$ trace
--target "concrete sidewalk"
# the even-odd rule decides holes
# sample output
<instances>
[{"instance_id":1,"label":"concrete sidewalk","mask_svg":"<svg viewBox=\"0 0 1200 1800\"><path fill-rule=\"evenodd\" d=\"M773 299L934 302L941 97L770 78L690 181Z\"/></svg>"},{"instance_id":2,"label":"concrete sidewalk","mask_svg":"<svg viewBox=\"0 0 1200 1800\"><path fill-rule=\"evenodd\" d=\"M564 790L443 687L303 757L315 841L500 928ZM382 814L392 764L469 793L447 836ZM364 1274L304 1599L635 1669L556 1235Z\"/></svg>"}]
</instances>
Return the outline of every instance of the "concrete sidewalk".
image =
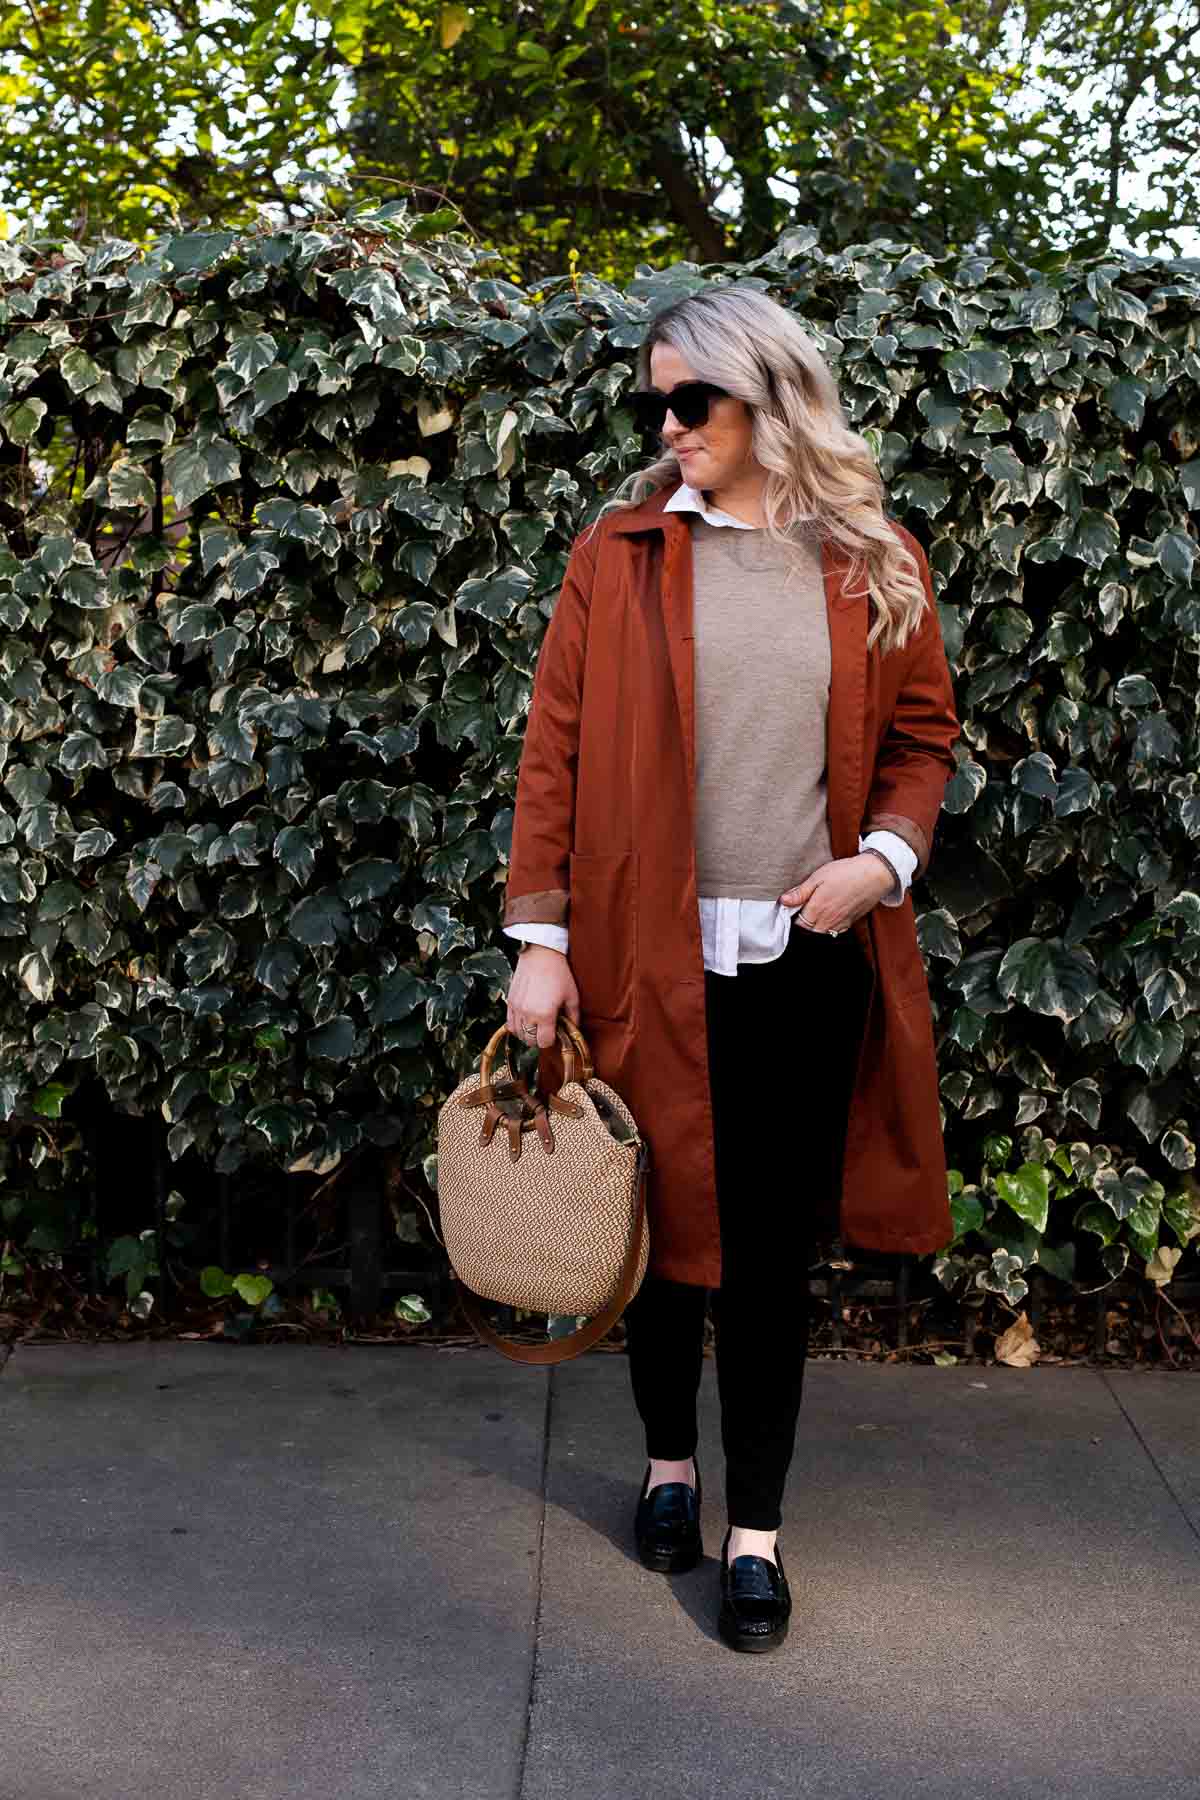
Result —
<instances>
[{"instance_id":1,"label":"concrete sidewalk","mask_svg":"<svg viewBox=\"0 0 1200 1800\"><path fill-rule=\"evenodd\" d=\"M17 1348L0 1375L0 1800L443 1800L952 1800L1194 1800L1200 1785L1200 1388L1188 1373L810 1363L781 1540L796 1603L788 1642L769 1657L735 1656L716 1635L717 1563L725 1516L714 1364L706 1359L701 1400L706 1559L685 1576L652 1575L635 1559L629 1527L645 1460L623 1356L597 1352L553 1371L519 1368L484 1348L161 1345Z\"/></svg>"}]
</instances>

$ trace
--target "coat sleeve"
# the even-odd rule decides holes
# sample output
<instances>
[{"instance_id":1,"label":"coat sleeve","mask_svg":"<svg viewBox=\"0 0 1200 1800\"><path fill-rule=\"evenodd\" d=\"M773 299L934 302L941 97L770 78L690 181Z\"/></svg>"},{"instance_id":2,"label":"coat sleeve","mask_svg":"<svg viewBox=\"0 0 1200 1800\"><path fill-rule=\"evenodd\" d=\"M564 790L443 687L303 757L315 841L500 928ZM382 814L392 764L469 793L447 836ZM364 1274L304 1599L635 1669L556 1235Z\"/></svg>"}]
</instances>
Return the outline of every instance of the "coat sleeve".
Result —
<instances>
[{"instance_id":1,"label":"coat sleeve","mask_svg":"<svg viewBox=\"0 0 1200 1800\"><path fill-rule=\"evenodd\" d=\"M916 560L929 603L906 649L907 661L894 711L877 754L862 829L864 835L874 829L892 831L910 845L918 860L913 879L926 873L934 830L947 782L957 766L952 749L962 730L955 710L952 679L944 644L926 555L917 538L899 526L897 532Z\"/></svg>"},{"instance_id":2,"label":"coat sleeve","mask_svg":"<svg viewBox=\"0 0 1200 1800\"><path fill-rule=\"evenodd\" d=\"M569 857L574 838L575 801L581 709L589 608L596 561L598 530L588 530L586 544L577 537L570 551L564 577L538 656L519 770L502 927L523 923L566 925L569 907Z\"/></svg>"}]
</instances>

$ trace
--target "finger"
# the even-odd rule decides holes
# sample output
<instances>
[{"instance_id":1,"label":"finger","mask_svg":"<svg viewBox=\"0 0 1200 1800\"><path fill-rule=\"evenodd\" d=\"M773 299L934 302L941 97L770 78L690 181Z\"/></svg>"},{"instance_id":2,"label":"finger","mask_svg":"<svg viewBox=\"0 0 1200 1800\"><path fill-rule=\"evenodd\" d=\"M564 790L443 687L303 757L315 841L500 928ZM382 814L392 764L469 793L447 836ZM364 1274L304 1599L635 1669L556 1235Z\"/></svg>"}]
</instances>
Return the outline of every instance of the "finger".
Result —
<instances>
[{"instance_id":1,"label":"finger","mask_svg":"<svg viewBox=\"0 0 1200 1800\"><path fill-rule=\"evenodd\" d=\"M819 934L826 934L832 930L841 928L841 922L837 913L827 900L808 905L802 916L803 921Z\"/></svg>"},{"instance_id":2,"label":"finger","mask_svg":"<svg viewBox=\"0 0 1200 1800\"><path fill-rule=\"evenodd\" d=\"M787 892L794 897L798 904L805 906L807 912L810 916L814 910L810 903L816 899L820 892L831 865L825 864L810 872L801 882Z\"/></svg>"},{"instance_id":3,"label":"finger","mask_svg":"<svg viewBox=\"0 0 1200 1800\"><path fill-rule=\"evenodd\" d=\"M802 881L786 891L780 898L790 904L795 903L805 904L810 896L816 893L822 882L844 859L834 858L811 870Z\"/></svg>"},{"instance_id":4,"label":"finger","mask_svg":"<svg viewBox=\"0 0 1200 1800\"><path fill-rule=\"evenodd\" d=\"M814 878L809 878L798 891L801 895L800 905L804 922L810 925L819 927L828 909L828 898L822 894L820 881Z\"/></svg>"}]
</instances>

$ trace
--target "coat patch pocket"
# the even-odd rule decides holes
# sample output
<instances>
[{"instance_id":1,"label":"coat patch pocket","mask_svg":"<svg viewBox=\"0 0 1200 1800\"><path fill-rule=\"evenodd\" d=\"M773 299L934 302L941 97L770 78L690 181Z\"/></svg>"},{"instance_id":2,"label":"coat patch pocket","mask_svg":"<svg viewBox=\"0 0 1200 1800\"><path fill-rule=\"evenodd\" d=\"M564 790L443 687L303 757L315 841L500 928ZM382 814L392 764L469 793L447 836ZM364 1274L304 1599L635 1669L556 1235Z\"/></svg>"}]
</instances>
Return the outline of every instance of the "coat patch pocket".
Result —
<instances>
[{"instance_id":1,"label":"coat patch pocket","mask_svg":"<svg viewBox=\"0 0 1200 1800\"><path fill-rule=\"evenodd\" d=\"M633 1012L637 943L638 852L626 851L598 854L569 853L570 901L568 919L568 960L579 991L581 1012L605 1018L631 1020Z\"/></svg>"}]
</instances>

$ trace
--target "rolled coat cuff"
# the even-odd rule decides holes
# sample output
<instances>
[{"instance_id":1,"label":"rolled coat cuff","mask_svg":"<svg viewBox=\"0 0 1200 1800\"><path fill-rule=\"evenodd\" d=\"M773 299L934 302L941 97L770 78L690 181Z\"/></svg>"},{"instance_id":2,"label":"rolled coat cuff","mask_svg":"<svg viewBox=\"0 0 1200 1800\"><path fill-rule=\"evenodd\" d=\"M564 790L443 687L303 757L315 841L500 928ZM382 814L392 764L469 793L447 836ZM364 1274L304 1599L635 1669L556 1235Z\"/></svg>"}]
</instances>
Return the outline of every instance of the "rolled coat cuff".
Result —
<instances>
[{"instance_id":1,"label":"rolled coat cuff","mask_svg":"<svg viewBox=\"0 0 1200 1800\"><path fill-rule=\"evenodd\" d=\"M565 925L569 910L569 890L565 888L553 888L532 892L526 892L508 899L504 910L502 924L505 929L513 925L527 923Z\"/></svg>"}]
</instances>

